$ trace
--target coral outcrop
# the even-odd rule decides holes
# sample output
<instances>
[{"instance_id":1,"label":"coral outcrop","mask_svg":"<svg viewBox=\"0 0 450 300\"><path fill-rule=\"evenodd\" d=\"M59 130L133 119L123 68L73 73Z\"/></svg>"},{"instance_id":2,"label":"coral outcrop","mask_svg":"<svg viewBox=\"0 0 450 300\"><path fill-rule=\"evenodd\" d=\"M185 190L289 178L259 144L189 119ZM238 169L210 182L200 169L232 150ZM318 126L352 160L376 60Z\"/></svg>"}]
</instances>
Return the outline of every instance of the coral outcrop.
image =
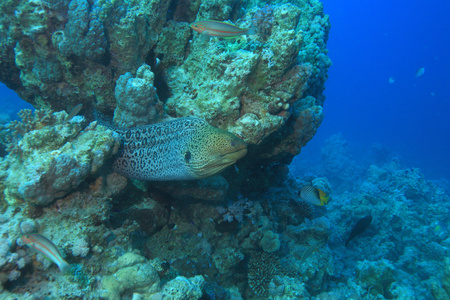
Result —
<instances>
[{"instance_id":1,"label":"coral outcrop","mask_svg":"<svg viewBox=\"0 0 450 300\"><path fill-rule=\"evenodd\" d=\"M254 21L264 34L239 38L234 41L223 41L211 40L207 42L196 36L190 46L191 52L181 65L168 68L168 84L174 94L166 102L169 114L177 116L199 115L215 126L224 128L245 139L248 143L259 145L269 140L276 141L277 147L266 149L261 155L267 158L294 155L300 151L301 145L310 139L319 125L323 117L321 107L323 97L316 93L310 98L309 88L317 71L316 66L308 61L300 59L297 55L313 41L306 39L306 24L299 19L309 16L307 11L300 12L299 7L289 4L285 4L266 8L255 8L245 16L250 20L252 15L256 16ZM320 26L326 31L327 18L318 16ZM241 21L241 27L252 26L252 21ZM279 141L274 137L268 138L275 132L279 132L282 137ZM324 56L320 62L329 65L329 60ZM283 127L293 128L294 132L283 131Z\"/></svg>"},{"instance_id":2,"label":"coral outcrop","mask_svg":"<svg viewBox=\"0 0 450 300\"><path fill-rule=\"evenodd\" d=\"M270 5L256 1L210 0L187 1L139 0L94 1L82 0L9 0L0 4L0 80L40 110L21 112L22 121L2 125L2 134L6 135L6 155L0 159L0 269L1 296L46 298L48 293L60 299L257 299L265 296L274 299L296 299L310 297L326 290L328 279L335 275L335 261L328 243L335 234L343 231L327 214L327 207L314 208L298 199L300 181L289 177L286 165L314 135L323 118L324 86L330 61L327 56L326 43L330 25L321 3L315 0L275 1ZM83 114L89 119L95 110L110 116L118 127L131 127L160 122L167 117L197 116L244 139L249 145L249 155L235 168L199 181L147 184L123 177L104 165L118 150L121 140L114 132L94 122L89 123L82 117L69 118L65 112L52 113L46 109L69 110L83 103ZM212 38L208 40L190 29L189 22L206 19L226 21L241 27L255 27L256 34L227 39ZM40 254L36 255L21 242L20 235L35 231L52 241L71 265L70 272L63 274ZM409 184L408 193L418 199L426 198L417 186ZM329 193L333 192L327 178L311 178ZM441 255L443 249L430 243L429 255ZM366 287L364 282L355 280L353 285ZM404 265L415 264L405 258Z\"/></svg>"},{"instance_id":3,"label":"coral outcrop","mask_svg":"<svg viewBox=\"0 0 450 300\"><path fill-rule=\"evenodd\" d=\"M312 137L322 121L323 90L327 70L331 63L327 56L326 43L330 26L320 2L308 0L285 4L266 5L261 8L257 2L235 4L230 1L182 1L175 3L160 0L132 1L106 1L68 0L62 1L37 0L33 1L15 1L0 5L1 17L0 80L16 91L23 98L39 108L68 109L81 102L88 111L94 108L108 114L114 113L115 123L121 126L135 126L159 121L164 109L169 115L176 117L196 115L205 119L214 126L233 132L251 144L257 145L254 158L272 161L291 160ZM230 20L242 27L256 27L257 35L241 36L233 40L211 39L207 41L197 34L193 34L187 23L198 19Z\"/></svg>"},{"instance_id":4,"label":"coral outcrop","mask_svg":"<svg viewBox=\"0 0 450 300\"><path fill-rule=\"evenodd\" d=\"M94 122L84 128L84 117L78 117L68 120L65 112L54 113L42 111L37 111L33 114L28 110L21 112L22 122L16 122L10 125L11 134L8 147L11 154L0 161L0 178L2 178L2 191L7 202L11 203L19 201L25 201L33 205L47 205L55 199L63 197L76 188L90 174L94 173L101 167L105 160L117 152L120 144L120 139L117 134L98 125Z\"/></svg>"},{"instance_id":5,"label":"coral outcrop","mask_svg":"<svg viewBox=\"0 0 450 300\"><path fill-rule=\"evenodd\" d=\"M136 71L136 78L133 78L132 74L128 72L120 76L116 83L115 92L115 97L117 101L117 107L114 113L114 123L118 126L122 128L137 127L135 126L146 125L158 122L161 118L163 114L162 103L160 103L153 84L154 80L154 75L149 66L144 64Z\"/></svg>"},{"instance_id":6,"label":"coral outcrop","mask_svg":"<svg viewBox=\"0 0 450 300\"><path fill-rule=\"evenodd\" d=\"M183 197L172 192L130 181L106 168L89 176L74 191L45 205L36 205L27 201L5 202L3 195L0 216L0 281L3 290L0 297L23 299L29 294L41 298L50 293L58 298L111 299L131 298L140 299L285 299L374 298L385 299L446 298L449 292L449 269L448 251L450 244L448 224L449 198L442 188L425 179L419 169L404 169L397 158L383 165L371 165L357 184L355 190L337 193L333 186L346 185L336 177L327 178L309 174L296 178L288 177L281 181L274 181L268 189L234 199L233 195L214 193L215 178L207 186L208 201ZM59 249L71 266L67 274L60 273L57 267L24 245L20 235L35 231L49 238ZM37 111L39 121L14 123L17 135L10 135L9 139L20 141L30 132L56 126L76 126L77 120L66 120L65 113L50 114ZM306 183L318 185L334 197L326 206L309 207L299 200L298 189ZM355 221L369 214L373 216L372 224L345 248L345 241ZM19 157L21 142L9 145L8 150ZM48 125L54 116L64 117L64 124ZM37 117L27 113L26 121ZM198 186L198 196L206 192Z\"/></svg>"},{"instance_id":7,"label":"coral outcrop","mask_svg":"<svg viewBox=\"0 0 450 300\"><path fill-rule=\"evenodd\" d=\"M68 19L63 31L60 32L56 35L52 36L52 41L54 44L64 56L69 57L73 55L92 61L99 61L106 52L107 42L105 34L105 30L101 21L98 16L100 8L91 9L91 5L88 1L82 0L71 0L68 9Z\"/></svg>"},{"instance_id":8,"label":"coral outcrop","mask_svg":"<svg viewBox=\"0 0 450 300\"><path fill-rule=\"evenodd\" d=\"M196 276L192 278L188 278L181 276L179 276L174 279L170 281L163 287L162 294L163 299L173 300L184 299L198 299L203 295L202 291L204 284L204 280L203 276Z\"/></svg>"},{"instance_id":9,"label":"coral outcrop","mask_svg":"<svg viewBox=\"0 0 450 300\"><path fill-rule=\"evenodd\" d=\"M110 266L110 270L115 271L112 275L104 277L102 280L102 288L105 292L105 296L109 299L115 300L116 299L122 299L120 295L130 290L141 294L148 295L158 290L159 286L159 278L157 270L150 264L146 262L144 257L131 253L124 253L114 264Z\"/></svg>"}]
</instances>

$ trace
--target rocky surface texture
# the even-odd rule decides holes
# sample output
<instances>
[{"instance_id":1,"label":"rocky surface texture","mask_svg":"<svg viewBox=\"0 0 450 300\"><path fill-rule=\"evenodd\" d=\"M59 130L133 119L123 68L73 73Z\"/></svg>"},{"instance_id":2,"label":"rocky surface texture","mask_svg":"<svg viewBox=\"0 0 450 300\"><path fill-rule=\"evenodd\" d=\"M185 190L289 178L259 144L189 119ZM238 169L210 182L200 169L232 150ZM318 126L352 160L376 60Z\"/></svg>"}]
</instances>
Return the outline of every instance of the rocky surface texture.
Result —
<instances>
[{"instance_id":1,"label":"rocky surface texture","mask_svg":"<svg viewBox=\"0 0 450 300\"><path fill-rule=\"evenodd\" d=\"M205 118L211 125L233 132L253 146L252 157L270 163L282 161L289 162L314 135L323 118L322 107L324 101L323 90L330 61L327 56L326 43L330 25L320 2L313 0L295 1L291 4L278 1L271 5L227 0L200 1L124 0L109 1L65 0L35 0L29 1L9 0L1 3L0 34L0 80L37 108L50 108L56 111L69 109L82 102L86 112L96 109L110 115L114 114L114 123L123 126L133 126L157 122L164 116L164 112L173 117L189 116L193 115ZM224 40L216 38L208 40L190 29L189 22L205 19L234 22L237 26L254 28L257 34Z\"/></svg>"},{"instance_id":2,"label":"rocky surface texture","mask_svg":"<svg viewBox=\"0 0 450 300\"><path fill-rule=\"evenodd\" d=\"M0 80L37 108L35 112L21 111L21 121L4 120L0 128L0 141L5 147L0 159L0 299L41 299L49 296L61 299L296 299L326 291L327 280L336 273L334 258L328 245L334 224L327 218L325 208L315 210L313 206L298 199L298 188L306 182L321 181L327 193L333 193L326 178L289 178L287 164L314 135L322 120L323 90L330 61L327 56L326 43L330 25L320 2L314 0L276 1L269 5L255 1L215 0L202 1L126 0L8 0L0 2ZM118 151L120 139L114 132L92 120L96 110L110 117L116 126L131 127L160 122L171 117L194 116L203 118L216 127L232 132L247 142L249 153L236 167L198 181L149 183L128 179L112 171L108 160ZM252 27L257 33L229 39L208 38L190 30L190 22L207 19L230 22L243 28ZM19 237L31 232L41 234L55 244L72 268L61 274L55 265L27 247ZM80 117L66 114L79 104L83 104ZM360 266L359 273L370 275L371 268ZM370 284L362 279L356 283L365 287ZM381 264L388 274L391 265Z\"/></svg>"}]
</instances>

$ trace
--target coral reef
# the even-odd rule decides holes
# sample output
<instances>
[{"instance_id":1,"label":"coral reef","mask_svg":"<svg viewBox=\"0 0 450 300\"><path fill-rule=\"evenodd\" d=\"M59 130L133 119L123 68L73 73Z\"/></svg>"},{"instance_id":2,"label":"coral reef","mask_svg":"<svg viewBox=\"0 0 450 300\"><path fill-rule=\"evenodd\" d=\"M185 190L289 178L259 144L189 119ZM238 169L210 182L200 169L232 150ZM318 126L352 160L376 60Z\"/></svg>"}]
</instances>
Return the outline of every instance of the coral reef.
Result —
<instances>
[{"instance_id":1,"label":"coral reef","mask_svg":"<svg viewBox=\"0 0 450 300\"><path fill-rule=\"evenodd\" d=\"M301 146L292 147L293 142L286 132L281 131L284 126L295 129L295 137L305 143L313 136L308 133L310 124L316 129L322 118L322 112L313 97L303 99L304 93L309 90L310 80L313 76L312 65L296 58L297 53L304 46L303 29L299 22L300 16L299 7L288 4L271 7L256 8L248 13L256 15L255 21L264 34L253 37L240 37L235 42L211 40L207 42L195 37L191 45L191 52L182 65L168 68L168 84L174 94L166 102L169 114L178 116L199 115L215 126L224 128L242 137L249 143L258 145L266 141L273 132L281 132L285 144L265 152L266 158L277 156L295 155ZM301 123L294 120L306 117ZM303 12L302 17L306 17L307 12ZM293 121L287 122L291 116ZM190 76L194 72L196 77ZM275 141L276 145L282 141ZM203 64L197 63L204 60ZM247 26L244 22L241 26Z\"/></svg>"},{"instance_id":2,"label":"coral reef","mask_svg":"<svg viewBox=\"0 0 450 300\"><path fill-rule=\"evenodd\" d=\"M2 117L1 134L5 152L0 161L0 298L23 299L88 299L360 299L447 299L450 293L449 222L450 199L445 188L426 179L419 169L405 167L381 145L373 145L374 163L361 162L353 155L341 134L329 138L322 150L322 161L316 172L292 178L286 165L314 135L322 120L323 90L330 62L325 48L329 29L328 18L318 0L273 1L269 4L251 1L70 0L9 0L0 3L0 80L18 92L20 96L42 110L20 112L21 122ZM222 174L197 181L146 183L128 179L112 171L108 160L118 149L121 140L114 132L83 117L69 118L65 112L54 113L42 108L69 110L81 103L86 117L95 109L113 116L117 126L130 127L159 122L166 117L199 116L215 126L229 131L248 141L249 155ZM257 34L224 40L213 38L207 40L190 29L188 23L200 19L226 20L240 27L256 27ZM53 241L72 268L66 273L60 273L57 267L26 247L19 237L33 231ZM315 207L299 200L298 191L305 183L318 186L333 198L327 206ZM374 218L371 225L345 248L345 241L354 223L368 214Z\"/></svg>"},{"instance_id":3,"label":"coral reef","mask_svg":"<svg viewBox=\"0 0 450 300\"><path fill-rule=\"evenodd\" d=\"M109 299L121 299L121 295L129 291L137 292L142 295L154 293L159 288L159 278L157 270L150 264L146 263L145 258L141 256L131 253L126 253L108 268L114 273L112 275L104 277L102 280L102 289L106 291L106 297Z\"/></svg>"},{"instance_id":4,"label":"coral reef","mask_svg":"<svg viewBox=\"0 0 450 300\"><path fill-rule=\"evenodd\" d=\"M413 298L431 298L430 290L440 293L435 287L444 278L443 263L448 254L446 215L449 210L448 197L441 188L426 180L418 169L403 169L398 158L393 157L391 161L381 166L371 165L366 172L367 176L363 177L354 193L344 193L328 206L329 218L340 224L348 224L345 231L335 233L343 238L331 238L329 244L336 245L336 254L347 237L352 224L362 217L372 214L374 225L350 244L348 252L342 266L337 266L339 270L344 270L343 277L347 274L346 268L354 269L354 260L356 260L357 279L354 283L360 287L353 291L371 297L408 299ZM340 210L333 209L338 201ZM421 282L421 278L429 278L428 282ZM371 248L367 245L378 245Z\"/></svg>"},{"instance_id":5,"label":"coral reef","mask_svg":"<svg viewBox=\"0 0 450 300\"><path fill-rule=\"evenodd\" d=\"M275 255L263 252L256 252L251 255L248 265L249 270L248 275L248 284L251 289L256 295L263 296L267 296L269 292L269 285L272 279L277 275L284 274L280 263L278 259Z\"/></svg>"},{"instance_id":6,"label":"coral reef","mask_svg":"<svg viewBox=\"0 0 450 300\"><path fill-rule=\"evenodd\" d=\"M57 198L63 197L80 185L88 175L97 171L102 165L106 159L117 152L120 144L120 137L112 131L105 131L103 127L99 126L94 122L83 128L84 118L78 117L68 121L66 112L52 113L38 110L34 115L28 110L21 113L22 122L13 122L10 126L11 133L7 150L12 153L0 161L0 178L2 178L2 191L5 200L9 203L20 201L25 201L33 205L47 205Z\"/></svg>"},{"instance_id":7,"label":"coral reef","mask_svg":"<svg viewBox=\"0 0 450 300\"><path fill-rule=\"evenodd\" d=\"M213 125L236 134L251 144L258 145L255 158L272 161L291 160L312 137L323 119L322 107L324 100L323 92L327 69L331 64L327 56L326 43L330 25L320 2L305 0L290 4L276 4L260 7L258 3L235 3L231 1L179 1L175 3L157 0L135 1L98 1L90 2L85 0L37 1L16 1L0 6L2 13L0 35L4 45L0 50L2 56L0 79L37 108L68 109L80 103L89 111L93 108L109 114L114 111L116 124L125 127L157 122L163 113L163 105L169 115L178 117L195 115L203 118ZM256 35L229 40L212 39L208 42L192 32L187 23L198 19L232 20L239 26L253 26L258 30Z\"/></svg>"},{"instance_id":8,"label":"coral reef","mask_svg":"<svg viewBox=\"0 0 450 300\"><path fill-rule=\"evenodd\" d=\"M214 126L231 132L248 142L249 155L222 174L196 181L148 183L130 180L110 170L108 159L118 150L120 139L116 134L95 122L87 123L83 117L68 118L65 112L53 113L47 110L23 111L20 122L2 118L0 130L5 147L0 163L0 298L23 299L54 297L60 299L360 299L447 299L450 294L450 235L448 186L427 180L418 168L407 168L383 146L373 145L373 162L361 161L353 155L342 135L330 137L323 148L321 165L315 173L292 178L286 165L314 135L323 118L324 84L330 64L325 47L329 29L329 21L320 2L315 0L273 1L269 4L253 1L70 0L11 0L0 2L0 80L37 108L70 109L81 103L87 118L94 109L113 116L115 124L121 127L132 127L161 121L166 117L199 116ZM226 39L206 39L190 30L188 22L203 19L224 20L242 28L255 27L258 34ZM19 236L33 232L41 233L53 242L72 266L67 274L60 273L57 267L26 247ZM318 186L333 198L327 206L315 207L299 200L298 191L305 183ZM373 216L372 225L345 247L345 241L354 223L366 215Z\"/></svg>"},{"instance_id":9,"label":"coral reef","mask_svg":"<svg viewBox=\"0 0 450 300\"><path fill-rule=\"evenodd\" d=\"M358 279L359 283L363 288L368 289L368 294L376 295L380 295L389 296L384 293L389 290L390 286L395 280L393 276L393 272L394 266L387 261L382 259L382 260L375 262L363 261L359 261L356 267L356 276Z\"/></svg>"},{"instance_id":10,"label":"coral reef","mask_svg":"<svg viewBox=\"0 0 450 300\"><path fill-rule=\"evenodd\" d=\"M115 92L115 97L117 101L117 107L114 113L114 123L118 126L124 128L134 127L142 125L146 125L158 122L163 114L162 110L162 106L156 94L156 90L153 86L154 76L149 66L144 64L137 70L135 79L130 72L128 72L120 76L116 83Z\"/></svg>"},{"instance_id":11,"label":"coral reef","mask_svg":"<svg viewBox=\"0 0 450 300\"><path fill-rule=\"evenodd\" d=\"M99 61L106 52L107 42L104 29L103 24L99 19L98 15L100 8L90 9L91 4L85 0L71 0L68 9L68 19L63 31L59 32L57 36L55 33L52 37L52 41L62 54L67 57L74 55L93 61Z\"/></svg>"},{"instance_id":12,"label":"coral reef","mask_svg":"<svg viewBox=\"0 0 450 300\"><path fill-rule=\"evenodd\" d=\"M163 299L173 300L184 299L199 299L202 295L202 291L204 283L204 278L201 276L196 276L192 278L186 278L182 276L179 276L165 284L162 291Z\"/></svg>"},{"instance_id":13,"label":"coral reef","mask_svg":"<svg viewBox=\"0 0 450 300\"><path fill-rule=\"evenodd\" d=\"M20 96L39 108L49 108L60 110L81 103L112 112L117 104L114 95L115 83L119 76L127 72L134 73L144 63L151 49L158 41L157 37L167 17L169 1L100 1L90 2L85 0L59 1L48 0L38 1L7 1L0 6L2 13L0 35L3 47L0 48L1 64L0 79L17 92Z\"/></svg>"},{"instance_id":14,"label":"coral reef","mask_svg":"<svg viewBox=\"0 0 450 300\"><path fill-rule=\"evenodd\" d=\"M341 134L336 134L327 139L323 148L322 149L322 160L323 172L328 178L337 183L336 186L346 186L347 190L351 189L358 181L364 171L357 163L350 153L347 142Z\"/></svg>"},{"instance_id":15,"label":"coral reef","mask_svg":"<svg viewBox=\"0 0 450 300\"><path fill-rule=\"evenodd\" d=\"M449 269L448 251L450 244L448 225L449 197L442 188L425 179L419 169L404 169L396 157L387 164L370 166L351 191L338 192L334 187L340 185L340 178L308 174L295 178L283 175L282 179L267 183L267 188L236 197L221 175L188 186L185 182L178 185L180 189L195 191L184 195L176 192L177 183L165 183L158 187L131 181L105 167L85 178L84 183L51 202L37 206L31 201L6 202L3 194L0 215L0 282L3 289L1 297L24 299L29 295L40 298L51 292L56 298L115 299L127 298L148 299L284 299L375 298L382 299L447 298L449 289ZM10 154L4 159L21 159L24 138L33 131L47 132L54 127L62 134L65 128L82 128L80 116L68 121L65 114L38 111L34 114L22 112L23 122L15 122L8 126L16 129L8 134ZM51 239L72 266L67 274L60 273L57 267L25 247L19 236L35 231ZM334 199L326 206L313 208L299 200L298 191L304 184L313 184L327 191ZM345 241L355 221L369 214L373 216L372 225L345 248ZM271 174L284 174L284 167L272 168ZM104 133L110 132L98 125L94 128ZM77 137L90 130L84 129L77 132ZM93 134L87 143L98 138Z\"/></svg>"}]
</instances>

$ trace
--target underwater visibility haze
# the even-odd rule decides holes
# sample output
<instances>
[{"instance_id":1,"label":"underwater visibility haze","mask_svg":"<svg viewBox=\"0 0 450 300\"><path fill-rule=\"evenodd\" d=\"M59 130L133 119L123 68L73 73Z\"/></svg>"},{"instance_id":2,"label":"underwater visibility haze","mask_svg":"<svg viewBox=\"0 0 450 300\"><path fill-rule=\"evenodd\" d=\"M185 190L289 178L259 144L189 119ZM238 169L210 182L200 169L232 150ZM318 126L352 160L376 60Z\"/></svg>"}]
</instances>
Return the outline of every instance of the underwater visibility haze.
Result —
<instances>
[{"instance_id":1,"label":"underwater visibility haze","mask_svg":"<svg viewBox=\"0 0 450 300\"><path fill-rule=\"evenodd\" d=\"M0 2L0 299L214 299L450 299L450 196L450 152L449 22L445 22L450 6L446 1L416 2L405 1L263 0L177 0L9 0Z\"/></svg>"}]
</instances>

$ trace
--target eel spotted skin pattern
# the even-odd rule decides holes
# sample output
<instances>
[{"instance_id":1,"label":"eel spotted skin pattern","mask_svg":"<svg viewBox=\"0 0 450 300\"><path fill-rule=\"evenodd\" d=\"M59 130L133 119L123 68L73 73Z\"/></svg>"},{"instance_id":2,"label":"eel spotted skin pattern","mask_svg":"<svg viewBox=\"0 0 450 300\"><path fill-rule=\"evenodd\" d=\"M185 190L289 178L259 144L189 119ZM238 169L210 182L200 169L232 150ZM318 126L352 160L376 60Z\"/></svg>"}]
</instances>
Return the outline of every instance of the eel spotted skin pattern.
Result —
<instances>
[{"instance_id":1,"label":"eel spotted skin pattern","mask_svg":"<svg viewBox=\"0 0 450 300\"><path fill-rule=\"evenodd\" d=\"M220 172L247 154L247 146L244 141L231 133L214 127L201 118L189 117L184 117L165 122L129 129L113 129L122 136L123 146L114 162L114 170L127 177L143 180L156 181L183 180L199 179L211 176Z\"/></svg>"}]
</instances>

